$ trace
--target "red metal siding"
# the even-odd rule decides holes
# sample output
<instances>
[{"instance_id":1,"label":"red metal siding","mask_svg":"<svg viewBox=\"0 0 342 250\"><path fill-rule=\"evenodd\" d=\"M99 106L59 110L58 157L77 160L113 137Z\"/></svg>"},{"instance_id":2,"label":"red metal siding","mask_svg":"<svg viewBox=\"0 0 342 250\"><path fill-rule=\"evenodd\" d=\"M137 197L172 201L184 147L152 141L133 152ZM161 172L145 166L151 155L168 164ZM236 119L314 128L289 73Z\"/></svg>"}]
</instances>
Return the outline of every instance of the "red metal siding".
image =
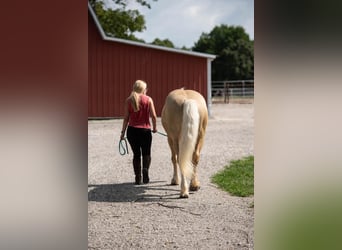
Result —
<instances>
[{"instance_id":1,"label":"red metal siding","mask_svg":"<svg viewBox=\"0 0 342 250\"><path fill-rule=\"evenodd\" d=\"M153 98L155 105L157 114L159 117L166 97L169 92L177 88L183 87L199 91L207 99L207 59L205 58L137 46L122 43L103 40L100 35L91 16L89 16L88 31L88 53L89 57L88 62L88 77L89 81L88 108L88 117L122 117L123 113L125 99L130 94L134 82L138 79L146 81L148 85L148 90L147 94Z\"/></svg>"}]
</instances>

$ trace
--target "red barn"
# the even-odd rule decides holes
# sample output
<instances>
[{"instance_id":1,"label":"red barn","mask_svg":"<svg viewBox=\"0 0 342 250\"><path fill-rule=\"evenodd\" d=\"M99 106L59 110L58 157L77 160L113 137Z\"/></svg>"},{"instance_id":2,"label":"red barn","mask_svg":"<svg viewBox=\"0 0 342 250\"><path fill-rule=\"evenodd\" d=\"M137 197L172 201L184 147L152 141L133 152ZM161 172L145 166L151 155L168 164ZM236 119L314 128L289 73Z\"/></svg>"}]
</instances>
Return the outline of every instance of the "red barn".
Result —
<instances>
[{"instance_id":1,"label":"red barn","mask_svg":"<svg viewBox=\"0 0 342 250\"><path fill-rule=\"evenodd\" d=\"M176 49L166 47L147 44L121 39L106 36L98 20L89 3L88 4L89 15L88 22L88 114L88 118L98 118L123 117L124 103L125 100L132 90L133 83L138 79L146 81L148 88L148 95L152 97L155 104L157 114L159 117L166 97L169 92L175 89L183 87L196 90L206 98L210 113L211 97L211 61L216 57L213 55Z\"/></svg>"}]
</instances>

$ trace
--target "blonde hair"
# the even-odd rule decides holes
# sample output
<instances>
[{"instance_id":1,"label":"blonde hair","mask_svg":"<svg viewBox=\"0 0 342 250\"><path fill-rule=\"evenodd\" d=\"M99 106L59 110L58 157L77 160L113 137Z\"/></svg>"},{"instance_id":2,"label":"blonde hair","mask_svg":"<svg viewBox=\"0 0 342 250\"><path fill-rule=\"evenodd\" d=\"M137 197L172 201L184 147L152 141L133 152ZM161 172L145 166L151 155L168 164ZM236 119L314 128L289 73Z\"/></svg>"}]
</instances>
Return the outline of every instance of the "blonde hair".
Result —
<instances>
[{"instance_id":1,"label":"blonde hair","mask_svg":"<svg viewBox=\"0 0 342 250\"><path fill-rule=\"evenodd\" d=\"M134 112L135 112L139 111L140 107L139 106L139 94L141 94L146 90L147 86L146 82L142 81L143 80L138 80L134 83L133 87L133 91L131 93L130 97L129 97L131 101L133 108Z\"/></svg>"}]
</instances>

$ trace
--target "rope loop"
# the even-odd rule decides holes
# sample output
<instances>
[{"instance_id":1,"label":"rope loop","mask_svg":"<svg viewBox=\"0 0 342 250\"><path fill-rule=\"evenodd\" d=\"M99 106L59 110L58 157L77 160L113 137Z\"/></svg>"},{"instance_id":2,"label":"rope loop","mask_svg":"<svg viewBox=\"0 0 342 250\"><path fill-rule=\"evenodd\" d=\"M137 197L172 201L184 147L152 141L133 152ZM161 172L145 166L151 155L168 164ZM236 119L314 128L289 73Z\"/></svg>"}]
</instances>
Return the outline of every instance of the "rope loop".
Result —
<instances>
[{"instance_id":1,"label":"rope loop","mask_svg":"<svg viewBox=\"0 0 342 250\"><path fill-rule=\"evenodd\" d=\"M122 139L119 142L119 151L120 155L125 155L126 153L129 154L127 142L126 138Z\"/></svg>"}]
</instances>

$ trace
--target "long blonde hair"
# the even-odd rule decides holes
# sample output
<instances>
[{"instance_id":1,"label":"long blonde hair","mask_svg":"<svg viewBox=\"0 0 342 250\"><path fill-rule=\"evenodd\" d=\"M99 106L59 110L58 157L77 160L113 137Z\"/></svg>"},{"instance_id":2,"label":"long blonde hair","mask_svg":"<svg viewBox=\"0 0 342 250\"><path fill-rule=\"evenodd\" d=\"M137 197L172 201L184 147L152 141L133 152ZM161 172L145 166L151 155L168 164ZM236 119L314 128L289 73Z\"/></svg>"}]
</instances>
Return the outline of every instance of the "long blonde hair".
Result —
<instances>
[{"instance_id":1,"label":"long blonde hair","mask_svg":"<svg viewBox=\"0 0 342 250\"><path fill-rule=\"evenodd\" d=\"M145 82L141 80L137 80L134 84L133 86L133 90L131 93L129 98L130 98L133 108L134 112L135 112L139 111L140 107L139 106L139 98L140 94L141 94L146 90L147 86L146 82Z\"/></svg>"}]
</instances>

